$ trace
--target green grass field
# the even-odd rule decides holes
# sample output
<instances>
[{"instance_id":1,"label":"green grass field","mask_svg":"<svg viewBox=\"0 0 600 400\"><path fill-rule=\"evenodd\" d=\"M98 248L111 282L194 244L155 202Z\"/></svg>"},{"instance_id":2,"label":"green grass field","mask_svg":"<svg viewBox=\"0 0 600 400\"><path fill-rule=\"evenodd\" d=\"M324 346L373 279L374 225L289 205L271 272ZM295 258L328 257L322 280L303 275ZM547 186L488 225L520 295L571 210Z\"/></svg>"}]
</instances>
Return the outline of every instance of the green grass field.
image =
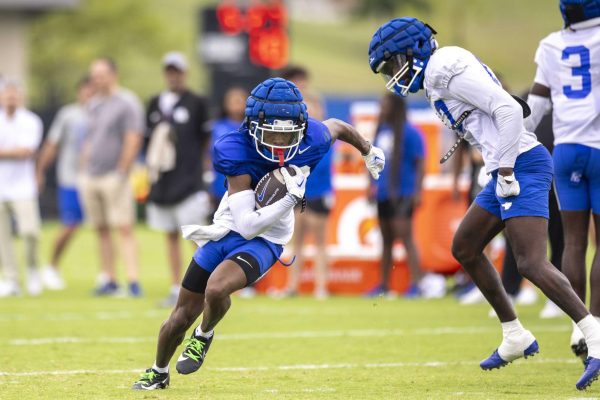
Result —
<instances>
[{"instance_id":1,"label":"green grass field","mask_svg":"<svg viewBox=\"0 0 600 400\"><path fill-rule=\"evenodd\" d=\"M581 363L571 355L568 343L570 324L566 318L548 321L537 318L541 305L519 308L521 320L536 334L542 353L530 360L520 360L500 370L482 373L477 363L494 350L502 338L497 322L487 317L488 305L461 307L451 297L433 301L413 301L336 297L324 302L302 297L277 301L264 297L248 300L235 298L230 312L219 326L205 365L198 373L187 376L172 374L170 387L167 391L135 392L129 389L140 371L153 363L157 329L169 310L156 308L157 301L167 292L168 282L161 236L140 228L138 232L142 251L144 299L95 298L89 295L97 271L93 238L89 231L80 232L65 260L65 273L69 286L65 292L45 294L39 298L0 299L0 399L277 399L389 399L393 398L428 399L551 399L594 398L600 394L600 382L583 394L573 387L582 370ZM49 242L56 231L56 225L45 226L43 251L47 253Z\"/></svg>"}]
</instances>

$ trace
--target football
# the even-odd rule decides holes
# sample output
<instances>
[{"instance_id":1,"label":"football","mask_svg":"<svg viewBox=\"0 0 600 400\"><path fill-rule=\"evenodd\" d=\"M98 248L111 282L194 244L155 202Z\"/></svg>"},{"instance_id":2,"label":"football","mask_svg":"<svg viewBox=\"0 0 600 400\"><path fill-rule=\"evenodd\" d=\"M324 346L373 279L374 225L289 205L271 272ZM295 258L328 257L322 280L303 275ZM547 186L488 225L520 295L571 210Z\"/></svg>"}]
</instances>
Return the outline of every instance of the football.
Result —
<instances>
[{"instance_id":1,"label":"football","mask_svg":"<svg viewBox=\"0 0 600 400\"><path fill-rule=\"evenodd\" d=\"M258 183L255 189L255 194L256 208L258 209L272 204L281 199L286 195L287 191L283 176L280 171L281 167L272 171L263 176ZM281 168L286 168L290 175L294 176L297 172L290 166Z\"/></svg>"}]
</instances>

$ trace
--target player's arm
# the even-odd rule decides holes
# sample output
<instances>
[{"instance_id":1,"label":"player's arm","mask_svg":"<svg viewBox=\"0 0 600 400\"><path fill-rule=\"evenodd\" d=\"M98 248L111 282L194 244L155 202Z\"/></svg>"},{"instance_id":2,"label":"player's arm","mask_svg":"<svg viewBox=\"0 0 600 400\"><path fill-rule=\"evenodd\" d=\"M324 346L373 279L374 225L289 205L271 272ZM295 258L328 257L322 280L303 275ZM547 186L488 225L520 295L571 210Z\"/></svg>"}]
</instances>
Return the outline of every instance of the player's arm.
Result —
<instances>
[{"instance_id":1,"label":"player's arm","mask_svg":"<svg viewBox=\"0 0 600 400\"><path fill-rule=\"evenodd\" d=\"M519 103L509 94L492 80L483 70L473 70L474 66L469 66L465 71L453 77L448 84L448 90L457 98L466 103L470 104L491 116L499 133L499 174L503 176L509 176L513 175L513 169L519 150L518 142L523 129L523 110Z\"/></svg>"},{"instance_id":2,"label":"player's arm","mask_svg":"<svg viewBox=\"0 0 600 400\"><path fill-rule=\"evenodd\" d=\"M36 168L36 178L38 186L38 190L41 192L45 184L45 172L47 169L56 158L58 151L58 144L50 140L46 140L41 150L37 161Z\"/></svg>"},{"instance_id":3,"label":"player's arm","mask_svg":"<svg viewBox=\"0 0 600 400\"><path fill-rule=\"evenodd\" d=\"M542 41L535 54L535 62L537 66L534 82L527 99L528 106L531 110L531 114L524 122L526 129L531 132L534 132L544 115L548 113L552 109L550 85L545 71L546 59L546 47Z\"/></svg>"},{"instance_id":4,"label":"player's arm","mask_svg":"<svg viewBox=\"0 0 600 400\"><path fill-rule=\"evenodd\" d=\"M332 118L323 122L327 127L331 136L332 143L339 139L340 140L349 144L356 148L361 154L365 162L367 168L375 180L379 178L379 172L384 168L385 162L385 157L382 150L374 146L367 140L351 125L341 120Z\"/></svg>"},{"instance_id":5,"label":"player's arm","mask_svg":"<svg viewBox=\"0 0 600 400\"><path fill-rule=\"evenodd\" d=\"M255 194L251 187L251 177L247 174L226 177L228 184L228 202L231 213L238 232L241 236L248 240L252 239L266 231L275 223L285 216L303 198L306 181L306 175L298 168L295 176L290 176L285 169L281 170L288 188L288 192L283 198L272 204L256 210Z\"/></svg>"},{"instance_id":6,"label":"player's arm","mask_svg":"<svg viewBox=\"0 0 600 400\"><path fill-rule=\"evenodd\" d=\"M527 103L531 110L531 115L525 119L524 123L527 130L532 132L536 129L544 115L550 112L552 108L550 88L543 84L536 81L535 80L527 99Z\"/></svg>"}]
</instances>

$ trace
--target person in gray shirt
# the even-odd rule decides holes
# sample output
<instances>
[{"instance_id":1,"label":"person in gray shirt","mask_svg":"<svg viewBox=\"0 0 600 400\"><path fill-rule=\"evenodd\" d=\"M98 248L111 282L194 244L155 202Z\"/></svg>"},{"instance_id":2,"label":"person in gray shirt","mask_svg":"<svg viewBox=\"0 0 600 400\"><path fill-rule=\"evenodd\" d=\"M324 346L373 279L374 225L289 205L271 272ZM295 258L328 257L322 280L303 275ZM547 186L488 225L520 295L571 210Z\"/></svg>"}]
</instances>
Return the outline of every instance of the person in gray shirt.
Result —
<instances>
[{"instance_id":1,"label":"person in gray shirt","mask_svg":"<svg viewBox=\"0 0 600 400\"><path fill-rule=\"evenodd\" d=\"M138 256L137 245L133 228L135 221L135 210L133 193L129 181L129 175L142 143L145 124L143 106L135 94L119 86L116 64L111 60L104 57L91 62L90 75L95 94L88 107L89 131L82 145L79 187L86 218L97 231L102 269L106 279L96 290L96 295L113 295L120 292L116 279L115 266L115 251L111 236L111 230L115 229L119 232L128 283L129 294L134 297L140 296Z\"/></svg>"},{"instance_id":2,"label":"person in gray shirt","mask_svg":"<svg viewBox=\"0 0 600 400\"><path fill-rule=\"evenodd\" d=\"M65 285L59 271L59 263L65 249L83 220L83 214L77 189L77 179L79 167L79 152L88 128L86 106L92 94L92 89L90 78L86 77L79 82L77 89L77 102L66 105L59 110L51 126L46 140L40 152L36 168L36 177L40 194L45 186L45 173L49 166L57 159L57 179L58 185L57 192L60 220L63 227L54 244L52 251L50 265L45 266L41 271L42 283L50 290L63 290Z\"/></svg>"}]
</instances>

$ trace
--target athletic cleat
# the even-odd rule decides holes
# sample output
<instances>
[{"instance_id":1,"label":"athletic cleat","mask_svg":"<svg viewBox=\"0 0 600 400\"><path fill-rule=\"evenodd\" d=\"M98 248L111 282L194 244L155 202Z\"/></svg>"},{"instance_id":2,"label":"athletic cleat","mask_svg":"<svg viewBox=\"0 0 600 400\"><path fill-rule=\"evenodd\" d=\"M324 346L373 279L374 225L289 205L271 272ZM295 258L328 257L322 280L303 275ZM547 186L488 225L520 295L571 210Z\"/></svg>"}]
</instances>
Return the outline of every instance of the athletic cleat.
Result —
<instances>
[{"instance_id":1,"label":"athletic cleat","mask_svg":"<svg viewBox=\"0 0 600 400\"><path fill-rule=\"evenodd\" d=\"M186 348L185 349L177 360L176 369L180 374L189 374L195 372L201 367L214 336L214 333L209 339L199 336L195 336L193 332L191 337L184 342Z\"/></svg>"},{"instance_id":2,"label":"athletic cleat","mask_svg":"<svg viewBox=\"0 0 600 400\"><path fill-rule=\"evenodd\" d=\"M584 361L585 369L583 374L576 384L576 388L579 390L584 390L592 384L596 380L597 380L600 374L600 359L589 357Z\"/></svg>"},{"instance_id":3,"label":"athletic cleat","mask_svg":"<svg viewBox=\"0 0 600 400\"><path fill-rule=\"evenodd\" d=\"M586 361L588 358L588 351L585 339L581 338L577 343L573 344L571 344L571 348L574 354L581 359L585 366Z\"/></svg>"},{"instance_id":4,"label":"athletic cleat","mask_svg":"<svg viewBox=\"0 0 600 400\"><path fill-rule=\"evenodd\" d=\"M169 385L170 377L168 372L164 373L160 373L151 368L142 373L139 380L133 384L132 389L135 390L147 390L166 389Z\"/></svg>"},{"instance_id":5,"label":"athletic cleat","mask_svg":"<svg viewBox=\"0 0 600 400\"><path fill-rule=\"evenodd\" d=\"M498 369L507 365L513 361L521 357L527 358L532 357L539 352L539 347L537 342L534 338L534 341L525 349L521 355L514 355L510 357L512 359L506 360L499 355L498 350L494 351L491 356L481 362L480 366L483 370L487 370Z\"/></svg>"}]
</instances>

